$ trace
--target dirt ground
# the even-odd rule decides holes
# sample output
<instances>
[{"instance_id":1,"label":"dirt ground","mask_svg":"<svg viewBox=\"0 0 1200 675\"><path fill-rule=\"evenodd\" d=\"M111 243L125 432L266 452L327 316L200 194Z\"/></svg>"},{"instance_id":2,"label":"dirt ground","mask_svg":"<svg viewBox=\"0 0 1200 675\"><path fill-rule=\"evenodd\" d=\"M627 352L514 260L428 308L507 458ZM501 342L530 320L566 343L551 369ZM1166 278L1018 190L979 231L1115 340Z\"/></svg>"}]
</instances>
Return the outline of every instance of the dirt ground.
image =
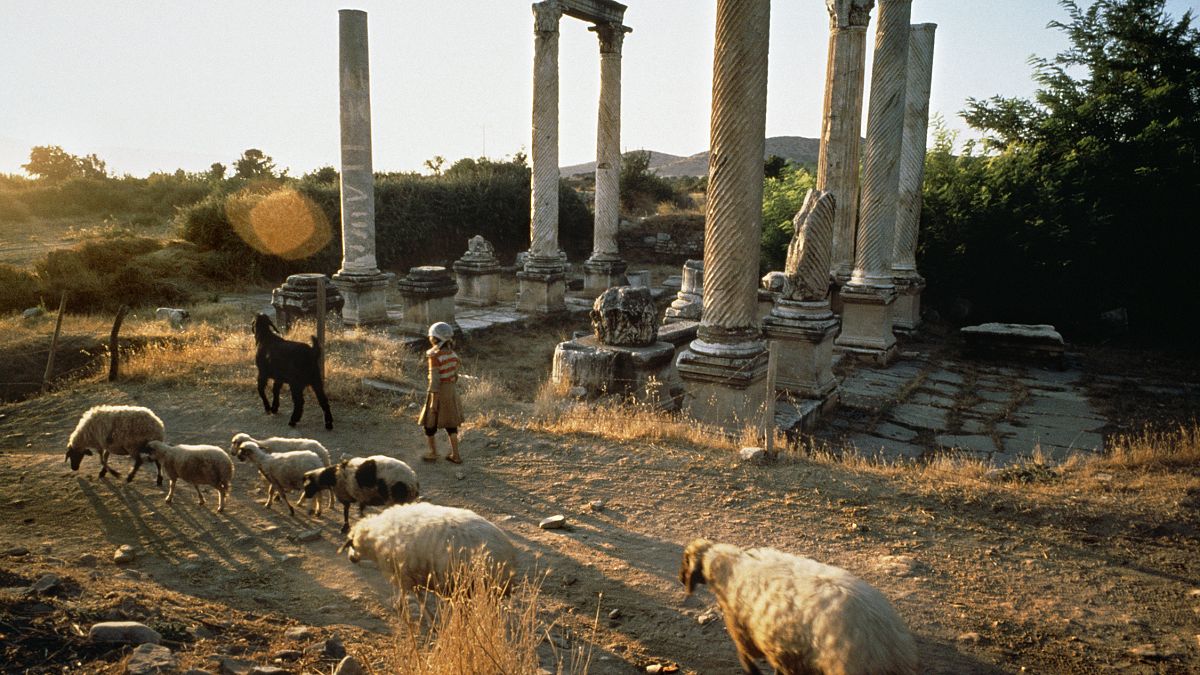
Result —
<instances>
[{"instance_id":1,"label":"dirt ground","mask_svg":"<svg viewBox=\"0 0 1200 675\"><path fill-rule=\"evenodd\" d=\"M419 462L424 443L409 399L380 395L376 402L351 408L334 399L335 431L321 429L319 410L311 404L296 432L321 440L334 454L387 454L406 460L418 471L425 500L471 508L499 524L520 547L525 571L546 574L542 589L545 620L556 624L543 651L547 668L555 650L590 649L592 674L635 673L657 663L692 673L739 673L736 657L708 589L686 598L677 576L682 546L696 535L745 546L769 545L847 568L884 591L917 636L924 673L1200 673L1200 467L1168 473L1121 470L1034 474L1034 482L1002 482L931 470L884 470L788 455L767 466L745 465L728 449L678 440L620 441L598 433L554 434L529 421L535 384L544 374L521 375L512 355L522 341L541 357L564 330L557 325L536 336L499 335L464 350L464 368L487 368L515 381L501 411L465 425L462 435L464 465ZM90 623L106 619L142 620L161 632L184 666L218 671L218 657L284 667L293 672L330 672L320 645L334 634L369 663L381 664L393 637L389 590L376 569L338 557L340 508L316 518L263 507L252 468L239 463L231 502L223 515L198 503L191 487L180 484L174 505L166 505L148 464L131 483L96 476L100 466L93 456L74 474L62 460L67 438L83 410L100 402L149 405L165 420L169 441L226 444L234 432L287 436L286 415L264 416L252 388L200 389L153 381L138 384L91 382L0 408L0 656L7 672L121 672L128 649L91 645L84 636ZM24 591L47 572L62 576L60 588L42 597ZM567 516L567 530L540 530L537 521L554 513ZM137 560L118 567L112 553L124 543L137 547ZM290 641L283 631L297 625L317 627L313 635Z\"/></svg>"}]
</instances>

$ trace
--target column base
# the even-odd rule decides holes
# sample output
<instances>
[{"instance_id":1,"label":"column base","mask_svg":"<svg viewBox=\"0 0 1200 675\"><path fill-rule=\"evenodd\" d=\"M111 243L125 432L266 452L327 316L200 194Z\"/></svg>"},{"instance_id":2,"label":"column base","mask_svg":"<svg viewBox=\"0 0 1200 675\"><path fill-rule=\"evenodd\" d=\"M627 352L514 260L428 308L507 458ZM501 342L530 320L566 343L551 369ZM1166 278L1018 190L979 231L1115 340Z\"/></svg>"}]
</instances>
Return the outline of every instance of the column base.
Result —
<instances>
[{"instance_id":1,"label":"column base","mask_svg":"<svg viewBox=\"0 0 1200 675\"><path fill-rule=\"evenodd\" d=\"M896 356L896 339L892 331L892 308L896 295L895 288L872 286L862 286L851 283L843 287L840 293L843 305L841 332L834 342L836 351L886 367Z\"/></svg>"},{"instance_id":2,"label":"column base","mask_svg":"<svg viewBox=\"0 0 1200 675\"><path fill-rule=\"evenodd\" d=\"M499 266L483 269L460 265L457 261L454 265L458 290L455 301L460 304L472 306L487 306L496 304L499 294L499 283L500 275Z\"/></svg>"},{"instance_id":3,"label":"column base","mask_svg":"<svg viewBox=\"0 0 1200 675\"><path fill-rule=\"evenodd\" d=\"M824 400L835 394L838 386L832 371L833 341L838 332L839 320L833 316L826 302L796 302L780 299L774 311L764 319L765 337L775 343L777 359L776 372L776 387L800 398Z\"/></svg>"},{"instance_id":4,"label":"column base","mask_svg":"<svg viewBox=\"0 0 1200 675\"><path fill-rule=\"evenodd\" d=\"M355 326L383 323L387 321L387 289L395 275L387 272L374 272L363 274L340 271L332 276L332 281L342 295L344 302L342 309L343 323Z\"/></svg>"},{"instance_id":5,"label":"column base","mask_svg":"<svg viewBox=\"0 0 1200 675\"><path fill-rule=\"evenodd\" d=\"M584 262L583 266L584 272L584 291L595 296L611 287L627 285L625 274L627 263L619 259L612 260L598 259L593 257Z\"/></svg>"},{"instance_id":6,"label":"column base","mask_svg":"<svg viewBox=\"0 0 1200 675\"><path fill-rule=\"evenodd\" d=\"M766 403L766 386L767 354L761 342L756 341L734 345L711 343L696 338L677 358L676 367L685 389L682 407L687 414L700 421L718 426L727 431L737 432L749 425L757 427L761 425Z\"/></svg>"},{"instance_id":7,"label":"column base","mask_svg":"<svg viewBox=\"0 0 1200 675\"><path fill-rule=\"evenodd\" d=\"M672 407L670 387L672 361L674 354L674 345L668 342L657 342L648 346L616 346L603 344L594 336L587 336L561 343L556 348L553 359L552 380L571 388L581 387L589 399L610 394L634 398L660 408Z\"/></svg>"},{"instance_id":8,"label":"column base","mask_svg":"<svg viewBox=\"0 0 1200 675\"><path fill-rule=\"evenodd\" d=\"M529 265L525 270L517 273L519 284L517 302L517 310L524 312L538 314L546 314L566 311L565 299L566 283L565 275L562 271L554 272L543 272L529 271Z\"/></svg>"},{"instance_id":9,"label":"column base","mask_svg":"<svg viewBox=\"0 0 1200 675\"><path fill-rule=\"evenodd\" d=\"M918 275L902 277L896 277L894 281L896 286L897 296L892 311L894 332L902 334L911 334L916 333L922 322L920 313L921 305L921 295L926 285L925 280Z\"/></svg>"}]
</instances>

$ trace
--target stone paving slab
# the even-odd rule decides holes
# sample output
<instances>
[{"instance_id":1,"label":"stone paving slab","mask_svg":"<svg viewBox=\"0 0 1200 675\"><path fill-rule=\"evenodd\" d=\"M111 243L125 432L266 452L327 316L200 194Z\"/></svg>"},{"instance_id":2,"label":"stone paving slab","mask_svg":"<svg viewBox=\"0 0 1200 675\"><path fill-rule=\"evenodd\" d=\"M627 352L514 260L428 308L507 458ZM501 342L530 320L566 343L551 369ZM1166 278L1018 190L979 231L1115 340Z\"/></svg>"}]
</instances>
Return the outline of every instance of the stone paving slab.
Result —
<instances>
[{"instance_id":1,"label":"stone paving slab","mask_svg":"<svg viewBox=\"0 0 1200 675\"><path fill-rule=\"evenodd\" d=\"M907 428L892 423L884 422L875 427L873 431L874 435L891 440L905 442L910 441L917 437L917 432Z\"/></svg>"},{"instance_id":2,"label":"stone paving slab","mask_svg":"<svg viewBox=\"0 0 1200 675\"><path fill-rule=\"evenodd\" d=\"M861 455L872 457L878 456L889 460L904 459L917 459L926 453L925 447L864 434L855 434L846 438L847 442L855 447Z\"/></svg>"},{"instance_id":3,"label":"stone paving slab","mask_svg":"<svg viewBox=\"0 0 1200 675\"><path fill-rule=\"evenodd\" d=\"M947 428L948 410L941 408L906 403L898 405L890 411L888 417L892 420L909 427L939 431Z\"/></svg>"},{"instance_id":4,"label":"stone paving slab","mask_svg":"<svg viewBox=\"0 0 1200 675\"><path fill-rule=\"evenodd\" d=\"M945 383L953 385L962 385L964 382L964 377L959 373L947 370L938 370L927 375L926 382L932 382Z\"/></svg>"},{"instance_id":5,"label":"stone paving slab","mask_svg":"<svg viewBox=\"0 0 1200 675\"><path fill-rule=\"evenodd\" d=\"M926 392L918 392L906 398L906 403L949 409L955 408L955 399Z\"/></svg>"},{"instance_id":6,"label":"stone paving slab","mask_svg":"<svg viewBox=\"0 0 1200 675\"><path fill-rule=\"evenodd\" d=\"M989 456L996 450L996 445L990 436L978 435L965 435L943 434L935 436L935 441L944 448L953 448L971 451L975 453L982 454Z\"/></svg>"}]
</instances>

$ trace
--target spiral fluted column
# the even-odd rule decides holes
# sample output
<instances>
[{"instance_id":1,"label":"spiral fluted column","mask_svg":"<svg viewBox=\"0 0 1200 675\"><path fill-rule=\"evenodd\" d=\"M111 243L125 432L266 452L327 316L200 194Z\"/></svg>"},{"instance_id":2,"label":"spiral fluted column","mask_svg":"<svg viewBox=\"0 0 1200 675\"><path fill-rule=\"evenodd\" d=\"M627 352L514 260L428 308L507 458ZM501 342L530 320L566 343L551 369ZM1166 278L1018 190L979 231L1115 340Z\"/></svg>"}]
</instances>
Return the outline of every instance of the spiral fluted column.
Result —
<instances>
[{"instance_id":1,"label":"spiral fluted column","mask_svg":"<svg viewBox=\"0 0 1200 675\"><path fill-rule=\"evenodd\" d=\"M761 220L770 7L770 0L718 0L713 78L709 176L704 255L703 313L697 339L678 357L678 370L686 385L685 406L696 417L727 426L739 426L760 419L765 393L759 384L765 375L766 360L757 311L757 283Z\"/></svg>"},{"instance_id":2,"label":"spiral fluted column","mask_svg":"<svg viewBox=\"0 0 1200 675\"><path fill-rule=\"evenodd\" d=\"M892 305L896 296L891 270L898 197L900 156L903 134L911 0L880 0L877 25L862 181L859 220L855 245L855 267L841 294L843 309L841 333L834 344L846 351L869 358L880 364L889 363L895 352L895 338L892 332Z\"/></svg>"},{"instance_id":3,"label":"spiral fluted column","mask_svg":"<svg viewBox=\"0 0 1200 675\"><path fill-rule=\"evenodd\" d=\"M535 21L534 74L532 115L531 170L531 245L523 270L519 274L518 309L540 313L564 310L565 276L558 244L559 179L558 150L559 75L558 68L559 23L564 7L556 0L545 0L532 5Z\"/></svg>"},{"instance_id":4,"label":"spiral fluted column","mask_svg":"<svg viewBox=\"0 0 1200 675\"><path fill-rule=\"evenodd\" d=\"M858 213L859 170L861 155L860 147L867 29L875 0L825 0L831 21L830 26L826 81L816 187L833 195L838 206L834 221L831 275L838 283L843 284L850 278L854 262L855 227Z\"/></svg>"},{"instance_id":5,"label":"spiral fluted column","mask_svg":"<svg viewBox=\"0 0 1200 675\"><path fill-rule=\"evenodd\" d=\"M588 29L597 33L600 44L600 88L597 133L597 164L595 172L594 237L592 254L584 264L584 290L597 292L622 283L627 265L620 259L617 241L620 207L619 180L620 176L621 82L622 47L624 35L632 29L617 23L604 23Z\"/></svg>"},{"instance_id":6,"label":"spiral fluted column","mask_svg":"<svg viewBox=\"0 0 1200 675\"><path fill-rule=\"evenodd\" d=\"M927 23L911 25L908 57L906 97L898 195L897 218L892 270L898 295L893 310L893 324L897 331L914 331L920 323L920 296L925 284L917 269L915 258L922 201L922 188L925 162L934 42L936 24Z\"/></svg>"},{"instance_id":7,"label":"spiral fluted column","mask_svg":"<svg viewBox=\"0 0 1200 675\"><path fill-rule=\"evenodd\" d=\"M340 178L343 257L340 270L331 278L344 298L343 321L353 325L375 323L386 320L386 288L393 275L379 271L376 258L374 188L372 165L367 13L359 10L339 10L339 80L341 147L341 174Z\"/></svg>"}]
</instances>

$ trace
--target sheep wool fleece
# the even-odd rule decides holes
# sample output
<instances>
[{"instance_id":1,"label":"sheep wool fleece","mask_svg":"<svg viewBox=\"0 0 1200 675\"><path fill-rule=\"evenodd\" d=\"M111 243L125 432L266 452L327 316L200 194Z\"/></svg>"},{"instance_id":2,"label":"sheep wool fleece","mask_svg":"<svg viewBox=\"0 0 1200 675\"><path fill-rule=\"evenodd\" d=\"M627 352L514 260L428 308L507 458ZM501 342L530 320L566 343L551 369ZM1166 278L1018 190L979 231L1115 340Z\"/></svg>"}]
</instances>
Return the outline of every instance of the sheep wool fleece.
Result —
<instances>
[{"instance_id":1,"label":"sheep wool fleece","mask_svg":"<svg viewBox=\"0 0 1200 675\"><path fill-rule=\"evenodd\" d=\"M457 372L459 361L457 354L447 347L435 348L426 351L429 366L427 398L418 421L424 428L457 428L463 422L456 388Z\"/></svg>"}]
</instances>

